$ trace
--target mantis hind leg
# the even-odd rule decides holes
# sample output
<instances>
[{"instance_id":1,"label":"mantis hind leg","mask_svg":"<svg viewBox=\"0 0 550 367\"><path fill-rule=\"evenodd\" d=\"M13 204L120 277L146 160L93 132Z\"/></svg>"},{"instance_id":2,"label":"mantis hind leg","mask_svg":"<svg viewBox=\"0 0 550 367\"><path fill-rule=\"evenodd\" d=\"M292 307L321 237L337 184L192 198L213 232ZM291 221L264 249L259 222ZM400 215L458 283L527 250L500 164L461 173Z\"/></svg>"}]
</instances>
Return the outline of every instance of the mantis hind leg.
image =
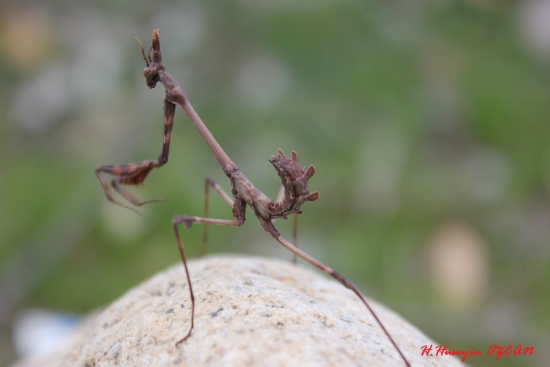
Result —
<instances>
[{"instance_id":1,"label":"mantis hind leg","mask_svg":"<svg viewBox=\"0 0 550 367\"><path fill-rule=\"evenodd\" d=\"M366 307L372 315L384 333L388 338L404 362L407 367L412 367L395 341L369 304L358 289L349 279L307 254L290 243L280 236L276 237L274 235L274 239L287 249L307 262L321 270L332 277L354 293Z\"/></svg>"},{"instance_id":2,"label":"mantis hind leg","mask_svg":"<svg viewBox=\"0 0 550 367\"><path fill-rule=\"evenodd\" d=\"M293 214L293 228L292 233L293 243L296 248L298 248L298 214L294 213L296 214ZM278 202L282 200L284 196L284 186L281 186L276 201L279 201ZM295 266L297 263L297 259L298 259L297 255L293 253L293 257L292 261ZM276 219L273 219L271 223L275 224Z\"/></svg>"}]
</instances>

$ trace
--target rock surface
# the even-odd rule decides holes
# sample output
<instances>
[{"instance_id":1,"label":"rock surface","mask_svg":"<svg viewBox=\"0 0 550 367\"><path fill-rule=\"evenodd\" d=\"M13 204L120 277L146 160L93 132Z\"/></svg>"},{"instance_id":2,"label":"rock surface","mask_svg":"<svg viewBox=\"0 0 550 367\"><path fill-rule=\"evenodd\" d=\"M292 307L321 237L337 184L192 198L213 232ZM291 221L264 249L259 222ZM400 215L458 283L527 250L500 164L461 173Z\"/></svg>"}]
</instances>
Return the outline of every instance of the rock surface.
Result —
<instances>
[{"instance_id":1,"label":"rock surface","mask_svg":"<svg viewBox=\"0 0 550 367\"><path fill-rule=\"evenodd\" d=\"M186 334L190 325L191 305L183 265L178 264L160 273L129 291L86 325L81 333L47 360L19 363L17 367L44 366L75 366L88 367L111 366L297 366L339 366L405 366L398 354L369 312L353 293L328 277L319 274L304 266L295 266L288 262L249 257L209 257L189 262L196 302L195 328L190 338L176 348L174 344ZM466 366L454 357L421 357L421 346L433 344L434 348L438 345L394 313L372 301L371 305L403 351L412 366Z\"/></svg>"}]
</instances>

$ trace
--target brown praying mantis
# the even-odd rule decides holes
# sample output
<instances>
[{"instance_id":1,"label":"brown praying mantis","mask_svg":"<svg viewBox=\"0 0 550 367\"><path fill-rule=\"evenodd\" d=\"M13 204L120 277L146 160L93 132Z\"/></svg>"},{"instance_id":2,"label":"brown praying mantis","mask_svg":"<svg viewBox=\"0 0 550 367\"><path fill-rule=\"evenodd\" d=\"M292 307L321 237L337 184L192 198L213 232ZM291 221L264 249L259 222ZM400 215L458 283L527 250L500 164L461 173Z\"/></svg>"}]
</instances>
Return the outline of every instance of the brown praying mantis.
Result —
<instances>
[{"instance_id":1,"label":"brown praying mantis","mask_svg":"<svg viewBox=\"0 0 550 367\"><path fill-rule=\"evenodd\" d=\"M212 179L206 178L206 195L208 208L208 190L210 185L232 209L234 220L208 218L208 209L205 217L178 215L173 218L172 224L188 282L191 302L191 323L188 333L176 343L176 347L189 338L194 327L195 301L183 244L178 227L181 223L189 230L194 223L204 224L206 229L209 224L238 227L244 225L246 205L251 208L263 227L274 239L291 252L334 278L344 286L354 292L368 309L400 355L406 365L411 366L400 349L359 290L350 280L312 257L283 238L274 225L275 220L293 214L302 214L301 207L306 201L316 201L319 197L318 192L309 193L308 180L315 174L315 169L312 165L305 169L298 164L297 155L293 150L289 159L281 150L269 159L282 181L282 190L277 201L272 201L251 183L224 151L207 128L188 100L186 93L166 71L162 60L159 37L159 30L153 30L152 43L146 56L142 43L142 53L146 66L143 72L148 88L154 88L159 81L164 86L166 95L164 102L164 139L162 149L158 159L122 165L100 165L95 170L107 198L112 203L138 212L133 208L116 200L102 173L111 175L110 186L132 205L139 206L159 200L139 201L120 185L137 185L142 183L152 169L162 167L168 160L170 140L176 105L180 106L186 113L212 152L231 183L233 199Z\"/></svg>"}]
</instances>

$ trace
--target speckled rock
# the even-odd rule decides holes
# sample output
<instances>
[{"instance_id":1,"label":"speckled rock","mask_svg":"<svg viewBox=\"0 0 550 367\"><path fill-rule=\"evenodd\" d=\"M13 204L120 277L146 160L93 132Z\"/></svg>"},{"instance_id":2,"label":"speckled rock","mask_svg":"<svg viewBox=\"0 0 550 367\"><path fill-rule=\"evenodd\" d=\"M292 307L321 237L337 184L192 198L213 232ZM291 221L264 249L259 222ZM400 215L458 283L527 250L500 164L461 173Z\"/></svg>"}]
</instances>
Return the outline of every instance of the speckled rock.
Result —
<instances>
[{"instance_id":1,"label":"speckled rock","mask_svg":"<svg viewBox=\"0 0 550 367\"><path fill-rule=\"evenodd\" d=\"M344 366L404 366L403 362L385 335L364 306L353 293L328 277L313 271L308 266L295 266L289 262L248 257L210 257L189 262L196 300L195 328L190 338L176 348L175 343L185 335L190 325L191 305L183 265L178 264L158 274L128 292L108 307L88 325L80 335L48 360L36 365L93 367L106 366L263 366L337 367ZM373 307L413 366L466 366L456 358L437 356L429 357L421 356L421 346L431 344L438 345L409 323L377 303L370 301ZM18 367L31 366L22 362Z\"/></svg>"}]
</instances>

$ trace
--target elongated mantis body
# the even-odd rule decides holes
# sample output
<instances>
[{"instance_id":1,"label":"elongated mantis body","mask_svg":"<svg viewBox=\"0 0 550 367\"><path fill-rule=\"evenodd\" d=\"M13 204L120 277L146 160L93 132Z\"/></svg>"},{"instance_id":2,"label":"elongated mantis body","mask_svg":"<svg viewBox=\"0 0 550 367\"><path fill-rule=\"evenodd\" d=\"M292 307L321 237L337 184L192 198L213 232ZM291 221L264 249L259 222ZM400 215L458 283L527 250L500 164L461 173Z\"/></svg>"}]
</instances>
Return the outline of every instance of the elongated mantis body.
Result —
<instances>
[{"instance_id":1,"label":"elongated mantis body","mask_svg":"<svg viewBox=\"0 0 550 367\"><path fill-rule=\"evenodd\" d=\"M309 193L308 181L315 173L315 167L302 168L298 163L297 155L293 150L289 158L279 149L278 154L270 157L269 161L274 167L282 182L283 190L278 200L272 201L251 183L220 146L189 102L185 92L165 69L160 51L159 30L154 30L152 40L152 45L146 55L142 45L142 52L146 67L143 72L148 88L154 88L159 81L164 86L166 94L164 102L164 142L158 159L123 165L99 166L95 170L108 200L113 203L137 211L128 205L115 200L108 182L101 174L108 174L112 176L110 186L132 205L139 206L156 200L140 201L126 191L121 185L137 185L142 183L152 169L162 167L168 160L171 133L176 106L180 106L186 113L214 155L231 184L233 199L212 179L206 178L206 190L211 187L220 194L224 201L232 207L233 220L219 219L182 215L174 216L172 223L188 283L192 307L190 328L187 334L177 342L176 346L190 337L194 326L195 301L182 240L178 226L183 223L187 230L194 224L231 226L238 227L244 225L246 206L251 208L265 230L278 242L294 254L331 276L347 288L354 292L368 309L394 346L406 365L411 366L398 346L356 286L347 278L312 257L283 238L273 223L278 218L286 219L289 214L302 214L301 207L305 202L318 200L319 196L317 192Z\"/></svg>"}]
</instances>

